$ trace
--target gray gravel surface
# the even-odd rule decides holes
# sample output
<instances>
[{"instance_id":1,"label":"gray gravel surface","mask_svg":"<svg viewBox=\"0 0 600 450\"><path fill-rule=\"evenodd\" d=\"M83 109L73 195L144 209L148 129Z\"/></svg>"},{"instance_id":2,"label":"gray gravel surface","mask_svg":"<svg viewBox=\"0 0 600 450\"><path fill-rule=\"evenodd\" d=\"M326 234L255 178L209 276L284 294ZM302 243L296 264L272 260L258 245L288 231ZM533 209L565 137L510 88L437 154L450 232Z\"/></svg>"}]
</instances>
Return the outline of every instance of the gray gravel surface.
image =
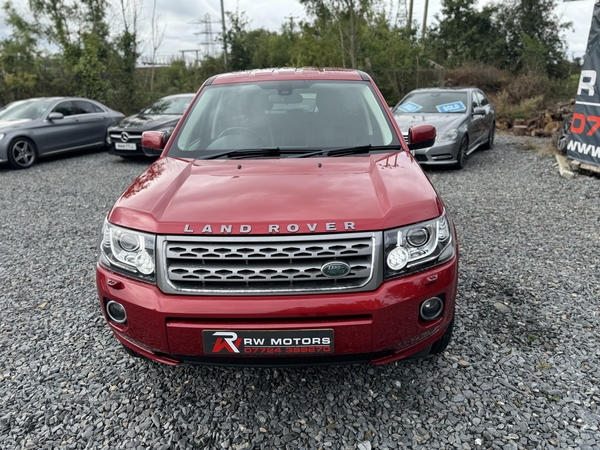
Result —
<instances>
[{"instance_id":1,"label":"gray gravel surface","mask_svg":"<svg viewBox=\"0 0 600 450\"><path fill-rule=\"evenodd\" d=\"M523 139L498 135L495 149L475 153L463 171L427 170L458 225L462 258L455 338L443 355L378 367L366 365L299 369L234 369L185 366L174 368L126 356L104 322L96 296L94 273L97 236L105 214L121 192L148 164L144 161L131 163L101 152L44 161L27 171L0 170L0 311L0 448L85 448L346 449L441 448L476 449L561 448L600 449L600 311L600 179L579 176L569 181L560 177L551 157L523 148Z\"/></svg>"}]
</instances>

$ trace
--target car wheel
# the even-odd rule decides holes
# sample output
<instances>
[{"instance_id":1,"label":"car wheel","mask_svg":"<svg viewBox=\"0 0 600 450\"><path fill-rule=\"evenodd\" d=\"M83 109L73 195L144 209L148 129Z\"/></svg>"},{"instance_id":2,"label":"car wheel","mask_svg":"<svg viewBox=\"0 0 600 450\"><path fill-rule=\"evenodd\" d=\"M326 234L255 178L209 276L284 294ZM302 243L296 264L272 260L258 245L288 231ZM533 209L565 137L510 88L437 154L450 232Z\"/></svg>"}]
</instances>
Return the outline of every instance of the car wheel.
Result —
<instances>
[{"instance_id":1,"label":"car wheel","mask_svg":"<svg viewBox=\"0 0 600 450\"><path fill-rule=\"evenodd\" d=\"M439 354L445 351L449 344L451 340L453 332L454 324L454 317L453 317L444 334L441 338L432 344L429 354Z\"/></svg>"},{"instance_id":2,"label":"car wheel","mask_svg":"<svg viewBox=\"0 0 600 450\"><path fill-rule=\"evenodd\" d=\"M495 123L492 123L489 132L488 136L488 140L486 142L481 148L485 150L493 148L495 135Z\"/></svg>"},{"instance_id":3,"label":"car wheel","mask_svg":"<svg viewBox=\"0 0 600 450\"><path fill-rule=\"evenodd\" d=\"M454 164L454 168L459 170L464 168L466 163L468 147L468 139L465 135L461 141L457 156L457 161L455 165Z\"/></svg>"},{"instance_id":4,"label":"car wheel","mask_svg":"<svg viewBox=\"0 0 600 450\"><path fill-rule=\"evenodd\" d=\"M573 116L569 115L564 118L560 128L559 133L557 140L557 148L561 153L566 153L567 146L569 138L569 135L572 121L572 117Z\"/></svg>"},{"instance_id":5,"label":"car wheel","mask_svg":"<svg viewBox=\"0 0 600 450\"><path fill-rule=\"evenodd\" d=\"M38 157L36 148L32 141L25 138L17 138L9 145L8 154L8 161L10 166L14 169L25 169L31 167L36 162Z\"/></svg>"}]
</instances>

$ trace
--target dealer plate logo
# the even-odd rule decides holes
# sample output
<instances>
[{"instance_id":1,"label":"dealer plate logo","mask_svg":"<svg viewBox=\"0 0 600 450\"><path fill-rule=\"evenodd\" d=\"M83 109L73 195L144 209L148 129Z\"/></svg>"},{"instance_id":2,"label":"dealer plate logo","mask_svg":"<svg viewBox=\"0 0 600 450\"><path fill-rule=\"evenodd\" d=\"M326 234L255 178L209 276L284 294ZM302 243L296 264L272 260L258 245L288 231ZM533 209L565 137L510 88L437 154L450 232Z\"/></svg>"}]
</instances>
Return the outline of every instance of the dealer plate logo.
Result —
<instances>
[{"instance_id":1,"label":"dealer plate logo","mask_svg":"<svg viewBox=\"0 0 600 450\"><path fill-rule=\"evenodd\" d=\"M334 350L334 329L304 329L301 330L202 330L202 336L204 353L208 355L246 356L252 355L259 356L303 356L325 354L332 354Z\"/></svg>"},{"instance_id":2,"label":"dealer plate logo","mask_svg":"<svg viewBox=\"0 0 600 450\"><path fill-rule=\"evenodd\" d=\"M351 270L351 268L347 263L339 261L335 261L333 262L325 263L321 268L322 274L330 278L341 278L349 274Z\"/></svg>"}]
</instances>

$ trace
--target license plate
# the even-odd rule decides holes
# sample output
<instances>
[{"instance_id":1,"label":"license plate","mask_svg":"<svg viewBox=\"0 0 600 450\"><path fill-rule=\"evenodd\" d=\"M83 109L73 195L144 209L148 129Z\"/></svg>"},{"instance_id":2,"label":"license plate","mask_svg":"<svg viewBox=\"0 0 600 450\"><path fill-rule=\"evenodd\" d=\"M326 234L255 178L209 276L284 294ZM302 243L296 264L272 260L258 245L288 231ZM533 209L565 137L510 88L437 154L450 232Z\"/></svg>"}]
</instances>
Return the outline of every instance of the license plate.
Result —
<instances>
[{"instance_id":1,"label":"license plate","mask_svg":"<svg viewBox=\"0 0 600 450\"><path fill-rule=\"evenodd\" d=\"M217 330L203 330L203 339L204 353L212 355L216 354L234 356L301 356L325 354L331 354L334 350L334 334L333 329L312 329L308 330L275 330L271 331L237 330L233 331Z\"/></svg>"},{"instance_id":2,"label":"license plate","mask_svg":"<svg viewBox=\"0 0 600 450\"><path fill-rule=\"evenodd\" d=\"M136 150L136 144L134 143L115 143L115 148L119 150Z\"/></svg>"}]
</instances>

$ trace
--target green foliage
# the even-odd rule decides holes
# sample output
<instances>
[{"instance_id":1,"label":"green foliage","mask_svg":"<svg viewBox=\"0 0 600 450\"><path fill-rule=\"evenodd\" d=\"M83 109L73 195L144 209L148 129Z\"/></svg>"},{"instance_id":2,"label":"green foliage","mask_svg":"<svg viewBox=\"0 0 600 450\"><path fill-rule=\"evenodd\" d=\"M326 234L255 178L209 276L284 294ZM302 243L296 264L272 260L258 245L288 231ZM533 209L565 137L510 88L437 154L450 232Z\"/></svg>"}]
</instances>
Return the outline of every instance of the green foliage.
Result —
<instances>
[{"instance_id":1,"label":"green foliage","mask_svg":"<svg viewBox=\"0 0 600 450\"><path fill-rule=\"evenodd\" d=\"M228 61L229 69L234 71L243 70L251 67L252 59L254 48L252 48L250 40L248 38L248 20L245 13L234 13L228 12L229 28L226 34L226 39L229 49Z\"/></svg>"},{"instance_id":2,"label":"green foliage","mask_svg":"<svg viewBox=\"0 0 600 450\"><path fill-rule=\"evenodd\" d=\"M75 91L75 95L91 98L104 102L107 102L107 91L109 86L108 82L103 79L103 76L106 72L106 59L101 57L102 52L101 49L102 45L97 34L86 34L82 36L83 46L80 51L79 57L74 63L72 69L75 76L76 85L80 87Z\"/></svg>"},{"instance_id":3,"label":"green foliage","mask_svg":"<svg viewBox=\"0 0 600 450\"><path fill-rule=\"evenodd\" d=\"M544 73L552 77L559 77L567 75L561 71L565 58L565 46L560 34L570 27L571 23L562 23L554 12L557 3L556 0L510 0L503 8L499 9L497 16L497 25L507 42L506 53L506 67L513 67L517 70L533 70L537 73Z\"/></svg>"},{"instance_id":4,"label":"green foliage","mask_svg":"<svg viewBox=\"0 0 600 450\"><path fill-rule=\"evenodd\" d=\"M430 28L425 45L438 62L443 62L450 67L457 67L463 64L476 62L486 64L492 64L499 60L505 49L505 43L499 29L494 25L494 16L499 9L494 6L487 6L480 11L475 8L476 0L442 0L442 19L437 15L438 25Z\"/></svg>"},{"instance_id":5,"label":"green foliage","mask_svg":"<svg viewBox=\"0 0 600 450\"><path fill-rule=\"evenodd\" d=\"M4 9L6 21L14 30L10 37L0 42L0 98L0 104L18 99L30 96L34 94L39 75L39 54L37 50L37 42L34 35L34 31L16 12L10 4L4 4Z\"/></svg>"}]
</instances>

